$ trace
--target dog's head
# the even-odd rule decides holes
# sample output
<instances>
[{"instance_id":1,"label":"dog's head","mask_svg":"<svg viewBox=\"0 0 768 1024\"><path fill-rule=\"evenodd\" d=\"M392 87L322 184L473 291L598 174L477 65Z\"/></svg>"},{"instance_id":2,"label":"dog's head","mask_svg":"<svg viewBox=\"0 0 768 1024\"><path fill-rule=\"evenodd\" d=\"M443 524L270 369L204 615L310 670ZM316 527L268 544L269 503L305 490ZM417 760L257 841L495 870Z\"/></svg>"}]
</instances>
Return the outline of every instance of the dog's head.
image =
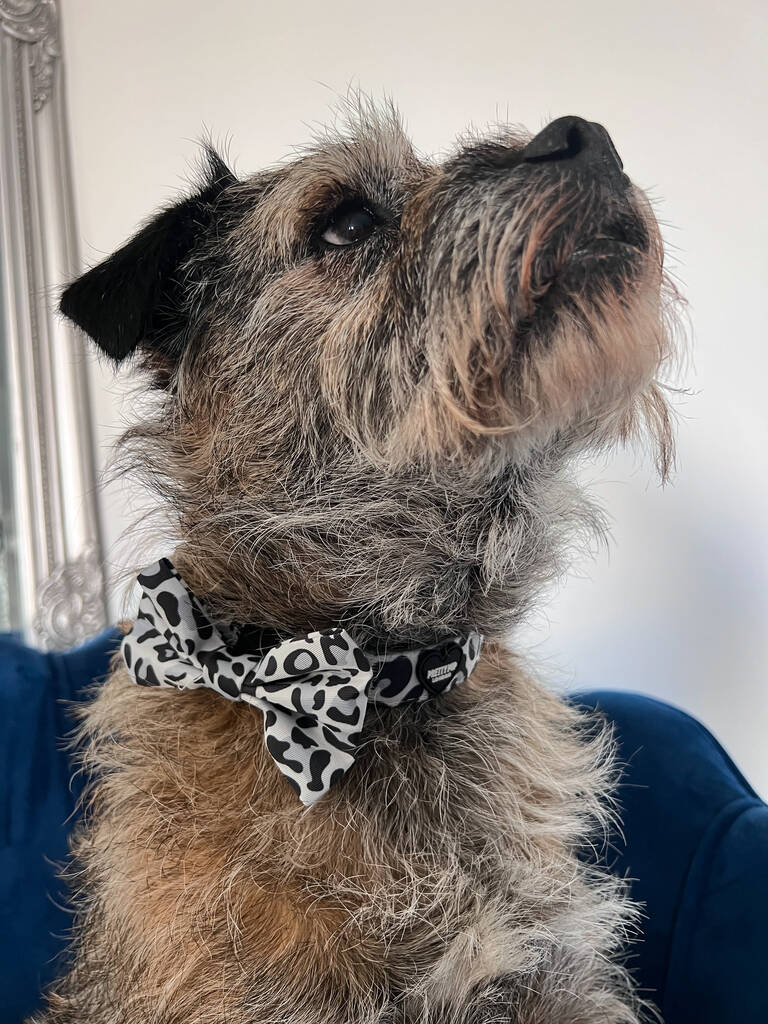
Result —
<instances>
[{"instance_id":1,"label":"dog's head","mask_svg":"<svg viewBox=\"0 0 768 1024\"><path fill-rule=\"evenodd\" d=\"M213 152L200 190L156 216L127 245L65 290L60 308L118 362L138 351L165 397L162 417L144 428L144 460L171 481L185 536L210 556L203 584L239 613L306 627L302 614L338 617L347 608L396 633L413 619L444 624L472 617L491 632L490 609L547 574L543 528L525 540L533 520L554 524L562 494L552 483L573 451L615 440L645 422L656 436L664 469L669 457L668 420L656 376L667 353L661 240L647 200L631 183L605 129L576 117L559 118L533 138L507 131L465 143L442 164L417 157L392 113L366 109L347 132L327 134L295 161L239 181ZM219 569L234 557L243 586L222 584ZM292 593L264 597L270 573ZM432 551L434 572L424 568Z\"/></svg>"}]
</instances>

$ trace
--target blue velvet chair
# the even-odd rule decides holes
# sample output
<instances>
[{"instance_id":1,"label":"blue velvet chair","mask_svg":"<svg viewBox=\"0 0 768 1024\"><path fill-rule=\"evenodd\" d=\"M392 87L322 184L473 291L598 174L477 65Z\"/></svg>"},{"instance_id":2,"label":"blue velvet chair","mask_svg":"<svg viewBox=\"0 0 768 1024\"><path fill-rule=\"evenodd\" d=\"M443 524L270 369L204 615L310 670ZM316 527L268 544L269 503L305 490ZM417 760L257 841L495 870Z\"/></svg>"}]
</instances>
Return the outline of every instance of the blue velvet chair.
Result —
<instances>
[{"instance_id":1,"label":"blue velvet chair","mask_svg":"<svg viewBox=\"0 0 768 1024\"><path fill-rule=\"evenodd\" d=\"M600 710L615 725L625 771L619 797L623 810L624 840L613 837L610 869L632 880L633 896L644 903L646 916L643 938L631 950L629 964L645 994L655 1000L668 1024L768 1024L768 811L714 738L690 716L661 702L633 694L599 690L575 696L579 704ZM63 654L40 654L9 636L0 636L0 725L4 763L0 808L0 1024L16 1024L37 1007L42 987L55 975L70 924L62 885L53 866L66 856L66 840L82 782L72 775L70 755L60 742L73 725L65 702L83 701L92 682L103 678L120 636L111 629L84 646Z\"/></svg>"},{"instance_id":2,"label":"blue velvet chair","mask_svg":"<svg viewBox=\"0 0 768 1024\"><path fill-rule=\"evenodd\" d=\"M65 945L72 918L65 908L66 891L55 870L67 855L67 838L83 782L73 771L70 757L61 740L73 731L72 703L86 700L91 684L106 676L111 654L119 644L118 630L110 630L88 643L67 653L42 653L22 645L14 636L0 634L0 751L4 760L0 790L0 1024L18 1024L38 1006L41 988L55 977L58 959Z\"/></svg>"}]
</instances>

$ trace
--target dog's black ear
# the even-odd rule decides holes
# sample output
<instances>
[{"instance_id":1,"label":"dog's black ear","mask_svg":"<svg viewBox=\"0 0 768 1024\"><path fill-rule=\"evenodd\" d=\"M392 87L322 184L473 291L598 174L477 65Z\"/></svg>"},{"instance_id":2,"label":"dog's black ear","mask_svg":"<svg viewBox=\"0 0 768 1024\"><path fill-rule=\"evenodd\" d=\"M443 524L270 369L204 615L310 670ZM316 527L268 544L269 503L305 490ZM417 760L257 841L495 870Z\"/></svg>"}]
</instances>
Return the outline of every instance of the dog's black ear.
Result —
<instances>
[{"instance_id":1,"label":"dog's black ear","mask_svg":"<svg viewBox=\"0 0 768 1024\"><path fill-rule=\"evenodd\" d=\"M174 359L180 356L186 340L188 321L185 299L189 284L182 271L189 258L210 232L220 212L222 193L237 180L215 151L208 146L204 180L196 193L160 212L118 251L68 286L61 296L60 311L87 333L108 356L119 362L141 346L152 348Z\"/></svg>"}]
</instances>

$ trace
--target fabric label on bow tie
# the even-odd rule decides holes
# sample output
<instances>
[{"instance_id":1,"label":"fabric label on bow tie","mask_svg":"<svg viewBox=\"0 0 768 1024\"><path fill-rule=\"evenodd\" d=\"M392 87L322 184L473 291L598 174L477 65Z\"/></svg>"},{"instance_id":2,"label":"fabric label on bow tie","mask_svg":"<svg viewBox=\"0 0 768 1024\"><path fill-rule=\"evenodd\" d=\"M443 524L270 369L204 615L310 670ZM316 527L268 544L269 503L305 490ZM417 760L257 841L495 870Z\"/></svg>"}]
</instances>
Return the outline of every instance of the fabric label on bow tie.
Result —
<instances>
[{"instance_id":1,"label":"fabric label on bow tie","mask_svg":"<svg viewBox=\"0 0 768 1024\"><path fill-rule=\"evenodd\" d=\"M461 647L455 643L448 643L438 648L422 651L417 662L416 671L417 677L430 693L437 694L444 692L450 685L460 664L465 660Z\"/></svg>"},{"instance_id":2,"label":"fabric label on bow tie","mask_svg":"<svg viewBox=\"0 0 768 1024\"><path fill-rule=\"evenodd\" d=\"M266 746L273 760L305 805L313 804L338 782L353 763L369 701L393 705L408 701L423 701L466 680L478 660L482 638L472 633L462 644L453 640L435 648L401 653L374 665L345 630L337 627L286 639L262 654L233 653L169 560L163 558L139 575L142 594L137 618L122 644L123 658L136 684L184 689L208 688L229 699L251 703L262 712Z\"/></svg>"}]
</instances>

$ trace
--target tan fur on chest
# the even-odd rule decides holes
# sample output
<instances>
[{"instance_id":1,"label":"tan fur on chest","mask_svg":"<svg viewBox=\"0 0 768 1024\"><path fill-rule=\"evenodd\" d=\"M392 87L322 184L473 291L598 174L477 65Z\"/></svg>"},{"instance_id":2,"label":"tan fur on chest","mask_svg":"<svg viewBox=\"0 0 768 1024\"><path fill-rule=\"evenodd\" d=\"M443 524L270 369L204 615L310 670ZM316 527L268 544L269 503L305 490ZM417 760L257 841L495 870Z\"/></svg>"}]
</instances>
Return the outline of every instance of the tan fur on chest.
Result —
<instances>
[{"instance_id":1,"label":"tan fur on chest","mask_svg":"<svg viewBox=\"0 0 768 1024\"><path fill-rule=\"evenodd\" d=\"M90 876L97 876L100 908L127 970L141 971L143 996L177 1008L209 1000L211 1005L242 1006L266 977L274 985L294 964L309 984L332 983L367 1001L376 992L409 990L414 998L443 1002L461 998L483 978L530 968L542 951L527 935L547 896L556 917L559 886L564 891L574 872L567 849L572 834L584 824L573 816L574 789L587 790L593 752L570 735L573 713L532 685L503 651L491 646L470 682L438 704L370 715L365 745L343 785L310 810L302 808L265 751L259 711L201 692L139 690L118 668L89 712L89 762L103 777L94 792L95 826L82 842Z\"/></svg>"}]
</instances>

